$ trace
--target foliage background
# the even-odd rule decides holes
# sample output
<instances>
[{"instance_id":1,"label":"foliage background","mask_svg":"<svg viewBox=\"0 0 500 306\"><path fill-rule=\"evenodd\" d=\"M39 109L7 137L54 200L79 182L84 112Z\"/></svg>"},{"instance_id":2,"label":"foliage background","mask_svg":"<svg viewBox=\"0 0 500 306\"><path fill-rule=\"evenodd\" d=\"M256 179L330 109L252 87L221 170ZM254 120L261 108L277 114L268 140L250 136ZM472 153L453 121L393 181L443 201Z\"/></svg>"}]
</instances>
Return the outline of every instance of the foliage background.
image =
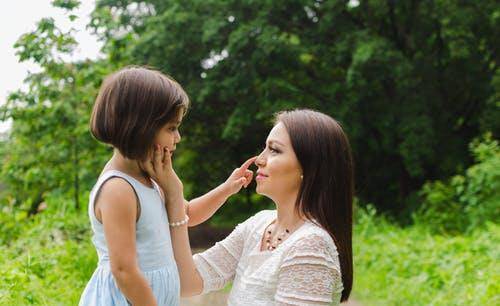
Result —
<instances>
[{"instance_id":1,"label":"foliage background","mask_svg":"<svg viewBox=\"0 0 500 306\"><path fill-rule=\"evenodd\" d=\"M14 92L0 109L1 119L14 119L8 138L0 142L0 244L0 304L74 305L95 266L96 255L90 243L86 206L88 193L111 151L91 138L88 128L89 115L101 81L108 74L126 65L148 65L171 75L183 85L193 101L181 131L184 136L175 165L186 186L188 199L202 194L223 181L235 166L261 149L276 111L298 107L314 108L339 119L350 138L356 160L355 297L368 305L470 305L499 303L499 261L500 159L498 141L500 114L500 76L499 67L500 7L497 1L400 1L386 0L354 1L184 0L154 1L98 0L89 25L103 43L104 58L93 61L67 62L62 55L72 53L76 46L72 29L58 29L50 16L40 21L34 31L24 34L15 45L20 61L33 60L43 68L26 79L27 89ZM213 226L230 227L271 203L249 189L231 198L210 221ZM74 0L55 0L52 4L66 11L69 19L79 18L71 13L80 3Z\"/></svg>"}]
</instances>

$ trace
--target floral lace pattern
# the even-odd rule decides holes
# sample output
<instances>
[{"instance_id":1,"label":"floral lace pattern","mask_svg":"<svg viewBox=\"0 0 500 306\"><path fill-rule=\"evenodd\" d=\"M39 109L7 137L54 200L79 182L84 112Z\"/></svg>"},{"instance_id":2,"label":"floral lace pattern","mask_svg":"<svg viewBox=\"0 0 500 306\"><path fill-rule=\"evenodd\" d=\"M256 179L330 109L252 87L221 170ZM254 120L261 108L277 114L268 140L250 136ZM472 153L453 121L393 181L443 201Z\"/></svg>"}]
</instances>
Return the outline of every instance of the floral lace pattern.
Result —
<instances>
[{"instance_id":1,"label":"floral lace pattern","mask_svg":"<svg viewBox=\"0 0 500 306\"><path fill-rule=\"evenodd\" d=\"M227 283L234 281L227 305L338 305L343 287L341 277L338 255L334 242L326 231L313 223L308 221L294 232L273 251L260 251L260 244L265 228L276 216L276 211L261 211L236 227L234 231L225 239L204 252L194 255L195 264L204 282L203 293L223 288Z\"/></svg>"}]
</instances>

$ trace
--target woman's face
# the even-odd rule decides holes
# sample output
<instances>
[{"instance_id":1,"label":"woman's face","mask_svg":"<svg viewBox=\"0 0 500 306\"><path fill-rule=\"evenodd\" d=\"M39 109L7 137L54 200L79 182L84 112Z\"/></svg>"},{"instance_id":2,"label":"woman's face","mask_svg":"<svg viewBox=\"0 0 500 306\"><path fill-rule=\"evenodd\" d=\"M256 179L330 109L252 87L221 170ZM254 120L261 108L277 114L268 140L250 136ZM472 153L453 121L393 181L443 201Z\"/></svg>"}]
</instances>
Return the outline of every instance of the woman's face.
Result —
<instances>
[{"instance_id":1,"label":"woman's face","mask_svg":"<svg viewBox=\"0 0 500 306\"><path fill-rule=\"evenodd\" d=\"M274 200L287 195L291 195L297 193L300 187L301 181L302 170L293 149L289 135L283 123L279 122L273 128L270 132L266 141L266 145L263 151L258 157L255 162L258 168L256 179L257 185L256 192L266 196Z\"/></svg>"}]
</instances>

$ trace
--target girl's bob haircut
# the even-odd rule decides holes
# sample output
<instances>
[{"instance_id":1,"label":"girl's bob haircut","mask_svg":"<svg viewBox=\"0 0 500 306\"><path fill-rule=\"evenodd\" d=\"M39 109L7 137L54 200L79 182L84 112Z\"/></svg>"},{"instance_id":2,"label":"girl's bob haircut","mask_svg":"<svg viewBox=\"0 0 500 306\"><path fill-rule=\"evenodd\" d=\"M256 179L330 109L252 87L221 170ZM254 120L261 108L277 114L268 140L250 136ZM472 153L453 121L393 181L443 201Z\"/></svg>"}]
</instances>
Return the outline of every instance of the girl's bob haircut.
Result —
<instances>
[{"instance_id":1,"label":"girl's bob haircut","mask_svg":"<svg viewBox=\"0 0 500 306\"><path fill-rule=\"evenodd\" d=\"M166 123L180 121L187 111L189 104L189 98L181 86L172 78L152 69L132 66L124 68L108 76L103 82L93 108L90 123L90 131L97 140L110 145L119 150L124 157L136 160L144 160L152 149L155 135Z\"/></svg>"}]
</instances>

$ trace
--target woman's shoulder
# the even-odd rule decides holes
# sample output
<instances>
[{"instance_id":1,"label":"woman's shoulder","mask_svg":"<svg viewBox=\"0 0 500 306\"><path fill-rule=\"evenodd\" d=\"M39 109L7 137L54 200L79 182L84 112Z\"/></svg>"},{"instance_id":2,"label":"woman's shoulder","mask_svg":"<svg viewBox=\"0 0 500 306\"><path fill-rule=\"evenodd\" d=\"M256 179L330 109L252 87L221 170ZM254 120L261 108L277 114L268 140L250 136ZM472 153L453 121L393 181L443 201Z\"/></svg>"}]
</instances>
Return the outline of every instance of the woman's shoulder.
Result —
<instances>
[{"instance_id":1,"label":"woman's shoulder","mask_svg":"<svg viewBox=\"0 0 500 306\"><path fill-rule=\"evenodd\" d=\"M241 229L248 233L250 232L254 232L262 226L264 226L267 222L271 222L275 217L276 211L274 210L261 210L245 220L237 225L237 228Z\"/></svg>"},{"instance_id":2,"label":"woman's shoulder","mask_svg":"<svg viewBox=\"0 0 500 306\"><path fill-rule=\"evenodd\" d=\"M262 210L258 212L251 217L249 218L254 218L257 220L268 219L266 218L276 217L276 210Z\"/></svg>"},{"instance_id":3,"label":"woman's shoulder","mask_svg":"<svg viewBox=\"0 0 500 306\"><path fill-rule=\"evenodd\" d=\"M319 225L314 222L309 220L303 225L305 226L304 230L298 233L290 247L292 252L300 252L300 251L319 254L327 254L334 257L338 254L336 245L333 239L327 231Z\"/></svg>"},{"instance_id":4,"label":"woman's shoulder","mask_svg":"<svg viewBox=\"0 0 500 306\"><path fill-rule=\"evenodd\" d=\"M275 218L276 218L276 210L261 210L250 217L243 223L245 223L250 226L255 227L256 227L261 224L265 223L269 221L269 222Z\"/></svg>"}]
</instances>

